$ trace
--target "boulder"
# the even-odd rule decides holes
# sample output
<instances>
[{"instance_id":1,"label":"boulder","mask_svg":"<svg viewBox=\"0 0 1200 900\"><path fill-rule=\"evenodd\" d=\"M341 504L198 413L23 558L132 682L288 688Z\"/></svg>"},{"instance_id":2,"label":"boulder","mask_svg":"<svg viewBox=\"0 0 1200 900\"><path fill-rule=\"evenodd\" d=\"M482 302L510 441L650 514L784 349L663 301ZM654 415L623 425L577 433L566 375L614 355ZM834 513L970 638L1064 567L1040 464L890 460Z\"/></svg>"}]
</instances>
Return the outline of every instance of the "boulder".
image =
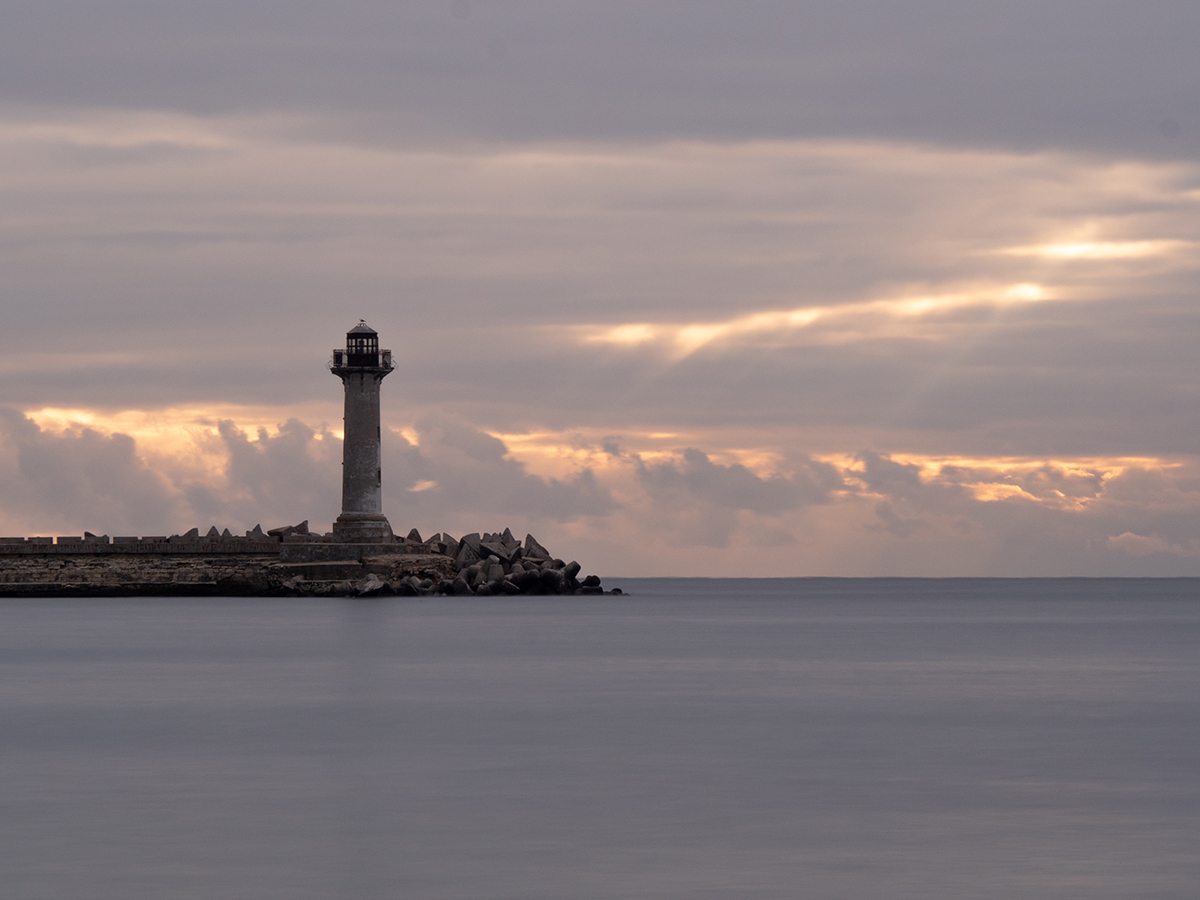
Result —
<instances>
[{"instance_id":1,"label":"boulder","mask_svg":"<svg viewBox=\"0 0 1200 900\"><path fill-rule=\"evenodd\" d=\"M376 573L369 573L355 584L355 591L360 596L365 596L378 594L384 590L387 585Z\"/></svg>"},{"instance_id":2,"label":"boulder","mask_svg":"<svg viewBox=\"0 0 1200 900\"><path fill-rule=\"evenodd\" d=\"M581 586L589 588L601 586L601 579L595 575L589 575L584 578Z\"/></svg>"},{"instance_id":3,"label":"boulder","mask_svg":"<svg viewBox=\"0 0 1200 900\"><path fill-rule=\"evenodd\" d=\"M576 578L581 569L581 565L577 561L572 561L563 568L564 577L569 580Z\"/></svg>"},{"instance_id":4,"label":"boulder","mask_svg":"<svg viewBox=\"0 0 1200 900\"><path fill-rule=\"evenodd\" d=\"M561 593L564 587L564 580L561 571L553 569L543 569L540 574L539 580L541 588L548 593Z\"/></svg>"},{"instance_id":5,"label":"boulder","mask_svg":"<svg viewBox=\"0 0 1200 900\"><path fill-rule=\"evenodd\" d=\"M260 524L256 524L253 529L247 531L246 536L249 538L261 539L266 537L266 535L263 531Z\"/></svg>"},{"instance_id":6,"label":"boulder","mask_svg":"<svg viewBox=\"0 0 1200 900\"><path fill-rule=\"evenodd\" d=\"M215 526L210 526L210 529L206 532L205 537L208 538L220 538L220 533Z\"/></svg>"},{"instance_id":7,"label":"boulder","mask_svg":"<svg viewBox=\"0 0 1200 900\"><path fill-rule=\"evenodd\" d=\"M480 555L477 549L465 541L459 545L457 553L455 557L455 567L461 570L480 560Z\"/></svg>"},{"instance_id":8,"label":"boulder","mask_svg":"<svg viewBox=\"0 0 1200 900\"><path fill-rule=\"evenodd\" d=\"M424 543L420 534L417 528L412 528L406 536L406 540L417 544Z\"/></svg>"},{"instance_id":9,"label":"boulder","mask_svg":"<svg viewBox=\"0 0 1200 900\"><path fill-rule=\"evenodd\" d=\"M481 541L481 552L485 554L490 554L501 560L512 561L514 552L520 549L519 547L507 547L501 542L494 540Z\"/></svg>"},{"instance_id":10,"label":"boulder","mask_svg":"<svg viewBox=\"0 0 1200 900\"><path fill-rule=\"evenodd\" d=\"M524 546L524 557L543 560L547 560L551 558L549 553L532 535L527 533Z\"/></svg>"}]
</instances>

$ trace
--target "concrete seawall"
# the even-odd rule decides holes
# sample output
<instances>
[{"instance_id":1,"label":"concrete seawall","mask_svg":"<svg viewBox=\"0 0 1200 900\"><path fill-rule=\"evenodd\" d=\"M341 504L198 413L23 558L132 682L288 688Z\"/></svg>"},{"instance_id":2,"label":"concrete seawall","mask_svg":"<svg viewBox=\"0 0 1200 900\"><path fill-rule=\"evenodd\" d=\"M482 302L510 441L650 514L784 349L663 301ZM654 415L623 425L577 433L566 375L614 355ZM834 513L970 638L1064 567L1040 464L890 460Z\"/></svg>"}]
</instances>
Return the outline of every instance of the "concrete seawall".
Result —
<instances>
[{"instance_id":1,"label":"concrete seawall","mask_svg":"<svg viewBox=\"0 0 1200 900\"><path fill-rule=\"evenodd\" d=\"M102 555L189 554L268 554L279 555L282 544L276 540L220 539L174 540L163 537L131 538L116 538L111 543L89 539L65 539L60 537L56 543L49 538L30 538L24 539L0 538L0 556Z\"/></svg>"},{"instance_id":2,"label":"concrete seawall","mask_svg":"<svg viewBox=\"0 0 1200 900\"><path fill-rule=\"evenodd\" d=\"M441 580L453 576L453 561L439 555L401 554L327 560L283 561L277 543L272 553L226 552L157 552L125 553L65 552L7 554L0 557L0 597L32 596L229 595L278 596L354 595L362 592L357 586L372 575L382 584L410 577Z\"/></svg>"}]
</instances>

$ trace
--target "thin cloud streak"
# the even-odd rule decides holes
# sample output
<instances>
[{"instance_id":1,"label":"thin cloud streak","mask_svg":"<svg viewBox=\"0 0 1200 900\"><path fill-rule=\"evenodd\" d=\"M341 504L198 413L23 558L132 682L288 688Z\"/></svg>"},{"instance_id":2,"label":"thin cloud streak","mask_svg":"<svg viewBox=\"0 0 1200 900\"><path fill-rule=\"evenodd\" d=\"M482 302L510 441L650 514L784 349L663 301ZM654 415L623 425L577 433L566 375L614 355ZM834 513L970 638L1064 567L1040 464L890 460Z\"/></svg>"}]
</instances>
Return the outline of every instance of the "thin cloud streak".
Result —
<instances>
[{"instance_id":1,"label":"thin cloud streak","mask_svg":"<svg viewBox=\"0 0 1200 900\"><path fill-rule=\"evenodd\" d=\"M858 303L756 312L717 322L670 324L630 323L613 326L572 326L568 331L583 344L609 344L625 347L649 346L666 350L676 361L685 358L709 345L728 341L804 330L820 323L854 320L853 333L866 340L881 330L879 321L935 316L963 309L982 308L1001 311L1009 306L1050 301L1044 288L1037 284L1023 283L979 289L974 292L865 301Z\"/></svg>"}]
</instances>

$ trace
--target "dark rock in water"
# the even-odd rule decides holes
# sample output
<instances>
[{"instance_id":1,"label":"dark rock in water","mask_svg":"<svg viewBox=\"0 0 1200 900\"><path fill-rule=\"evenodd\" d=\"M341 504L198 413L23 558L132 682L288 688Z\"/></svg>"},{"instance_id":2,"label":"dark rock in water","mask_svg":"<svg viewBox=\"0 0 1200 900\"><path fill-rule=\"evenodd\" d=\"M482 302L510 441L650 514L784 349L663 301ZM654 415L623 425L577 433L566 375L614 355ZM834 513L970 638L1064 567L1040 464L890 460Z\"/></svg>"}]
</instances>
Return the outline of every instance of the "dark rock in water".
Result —
<instances>
[{"instance_id":1,"label":"dark rock in water","mask_svg":"<svg viewBox=\"0 0 1200 900\"><path fill-rule=\"evenodd\" d=\"M581 586L578 590L579 594L590 595L599 595L603 594L603 589L598 586Z\"/></svg>"},{"instance_id":2,"label":"dark rock in water","mask_svg":"<svg viewBox=\"0 0 1200 900\"><path fill-rule=\"evenodd\" d=\"M493 596L493 591L490 584L484 583L477 588L475 592L477 596Z\"/></svg>"},{"instance_id":3,"label":"dark rock in water","mask_svg":"<svg viewBox=\"0 0 1200 900\"><path fill-rule=\"evenodd\" d=\"M617 587L619 588L614 588L609 592L613 595L623 595L624 593L621 588Z\"/></svg>"},{"instance_id":4,"label":"dark rock in water","mask_svg":"<svg viewBox=\"0 0 1200 900\"><path fill-rule=\"evenodd\" d=\"M538 588L540 584L540 575L538 571L526 571L513 577L513 582L524 592L532 592Z\"/></svg>"},{"instance_id":5,"label":"dark rock in water","mask_svg":"<svg viewBox=\"0 0 1200 900\"><path fill-rule=\"evenodd\" d=\"M561 572L554 569L545 569L541 571L539 580L541 587L549 593L559 593L563 590L564 584L564 580Z\"/></svg>"},{"instance_id":6,"label":"dark rock in water","mask_svg":"<svg viewBox=\"0 0 1200 900\"><path fill-rule=\"evenodd\" d=\"M500 589L506 594L517 595L522 593L522 588L510 580L505 580L500 583Z\"/></svg>"},{"instance_id":7,"label":"dark rock in water","mask_svg":"<svg viewBox=\"0 0 1200 900\"><path fill-rule=\"evenodd\" d=\"M435 592L440 595L449 595L453 593L454 583L449 580L440 580L436 586Z\"/></svg>"},{"instance_id":8,"label":"dark rock in water","mask_svg":"<svg viewBox=\"0 0 1200 900\"><path fill-rule=\"evenodd\" d=\"M419 595L419 590L407 579L400 582L396 587L396 595L401 596L410 597Z\"/></svg>"},{"instance_id":9,"label":"dark rock in water","mask_svg":"<svg viewBox=\"0 0 1200 900\"><path fill-rule=\"evenodd\" d=\"M378 594L387 586L375 573L370 573L355 584L355 589L359 596L368 596Z\"/></svg>"},{"instance_id":10,"label":"dark rock in water","mask_svg":"<svg viewBox=\"0 0 1200 900\"><path fill-rule=\"evenodd\" d=\"M466 595L473 594L474 591L463 577L460 575L453 580L450 593L456 595Z\"/></svg>"},{"instance_id":11,"label":"dark rock in water","mask_svg":"<svg viewBox=\"0 0 1200 900\"><path fill-rule=\"evenodd\" d=\"M406 540L416 543L424 543L418 529L412 528L406 537Z\"/></svg>"},{"instance_id":12,"label":"dark rock in water","mask_svg":"<svg viewBox=\"0 0 1200 900\"><path fill-rule=\"evenodd\" d=\"M577 561L572 561L563 568L564 577L569 580L575 578L581 570L581 566Z\"/></svg>"},{"instance_id":13,"label":"dark rock in water","mask_svg":"<svg viewBox=\"0 0 1200 900\"><path fill-rule=\"evenodd\" d=\"M601 587L601 579L595 575L589 575L584 578L582 582L582 587Z\"/></svg>"}]
</instances>

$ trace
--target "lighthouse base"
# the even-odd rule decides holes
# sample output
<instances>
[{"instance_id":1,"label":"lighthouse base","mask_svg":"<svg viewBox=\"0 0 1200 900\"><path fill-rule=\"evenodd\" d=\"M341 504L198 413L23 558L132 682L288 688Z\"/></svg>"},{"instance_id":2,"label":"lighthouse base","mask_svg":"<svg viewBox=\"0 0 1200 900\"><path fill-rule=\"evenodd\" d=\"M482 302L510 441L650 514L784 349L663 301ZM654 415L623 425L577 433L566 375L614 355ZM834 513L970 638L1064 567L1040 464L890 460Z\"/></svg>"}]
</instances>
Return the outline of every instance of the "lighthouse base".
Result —
<instances>
[{"instance_id":1,"label":"lighthouse base","mask_svg":"<svg viewBox=\"0 0 1200 900\"><path fill-rule=\"evenodd\" d=\"M386 516L380 513L342 513L333 524L333 534L338 541L349 543L389 543L394 541L394 535Z\"/></svg>"}]
</instances>

